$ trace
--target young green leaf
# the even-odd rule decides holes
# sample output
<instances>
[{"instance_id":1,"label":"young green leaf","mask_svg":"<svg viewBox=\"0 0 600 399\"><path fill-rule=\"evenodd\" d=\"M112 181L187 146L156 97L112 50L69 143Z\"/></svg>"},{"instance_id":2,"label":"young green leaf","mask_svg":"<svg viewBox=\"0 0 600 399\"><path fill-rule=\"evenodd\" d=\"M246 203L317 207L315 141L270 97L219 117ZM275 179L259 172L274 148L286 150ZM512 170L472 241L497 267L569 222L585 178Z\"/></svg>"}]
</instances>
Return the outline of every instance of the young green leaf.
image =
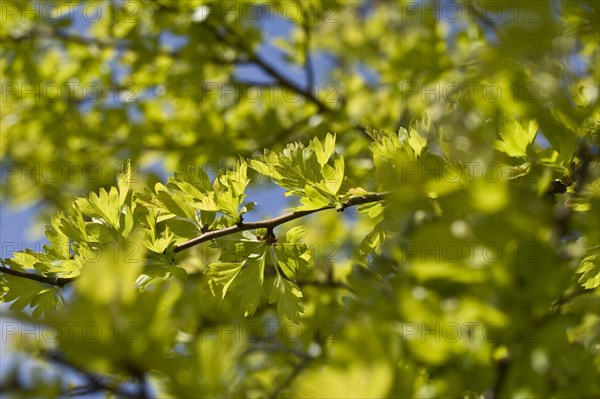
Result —
<instances>
[{"instance_id":1,"label":"young green leaf","mask_svg":"<svg viewBox=\"0 0 600 399\"><path fill-rule=\"evenodd\" d=\"M241 306L244 316L254 315L260 301L262 286L264 280L265 260L266 257L264 252L259 258L250 258L245 261L244 265L235 282L234 286L238 295L240 296L240 300Z\"/></svg>"},{"instance_id":2,"label":"young green leaf","mask_svg":"<svg viewBox=\"0 0 600 399\"><path fill-rule=\"evenodd\" d=\"M214 295L224 299L229 288L244 265L244 262L221 262L209 265L206 273L211 279L209 283Z\"/></svg>"},{"instance_id":3,"label":"young green leaf","mask_svg":"<svg viewBox=\"0 0 600 399\"><path fill-rule=\"evenodd\" d=\"M527 155L527 150L535 138L538 130L538 122L534 119L521 123L520 121L516 120L509 121L503 124L500 130L500 135L503 141L497 140L495 144L496 149L512 157L523 157Z\"/></svg>"},{"instance_id":4,"label":"young green leaf","mask_svg":"<svg viewBox=\"0 0 600 399\"><path fill-rule=\"evenodd\" d=\"M273 286L269 294L268 301L270 303L277 303L277 310L281 317L286 317L297 324L300 320L300 314L304 312L304 308L301 302L302 293L298 286L292 282L284 278L279 273L275 278Z\"/></svg>"}]
</instances>

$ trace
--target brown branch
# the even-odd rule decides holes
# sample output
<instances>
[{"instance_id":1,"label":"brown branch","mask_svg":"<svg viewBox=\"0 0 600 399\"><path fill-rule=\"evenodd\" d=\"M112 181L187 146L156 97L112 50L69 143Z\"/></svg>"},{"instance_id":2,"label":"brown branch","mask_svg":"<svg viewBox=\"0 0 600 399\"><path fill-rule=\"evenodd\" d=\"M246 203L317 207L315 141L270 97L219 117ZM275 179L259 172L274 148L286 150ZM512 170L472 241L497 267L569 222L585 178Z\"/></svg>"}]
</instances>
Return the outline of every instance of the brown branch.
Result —
<instances>
[{"instance_id":1,"label":"brown branch","mask_svg":"<svg viewBox=\"0 0 600 399\"><path fill-rule=\"evenodd\" d=\"M303 369L307 367L309 363L312 358L308 357L303 359L298 364L298 365L293 369L291 373L281 385L277 387L269 397L270 399L274 399L278 397L282 391L291 385Z\"/></svg>"},{"instance_id":2,"label":"brown branch","mask_svg":"<svg viewBox=\"0 0 600 399\"><path fill-rule=\"evenodd\" d=\"M236 233L242 231L259 229L264 228L271 230L279 225L314 213L330 209L334 209L335 205L328 206L308 211L299 211L279 216L274 218L256 222L241 222L236 225L217 230L212 230L181 244L175 246L174 252L177 253L207 241ZM18 271L4 266L0 266L0 273L4 273L15 276L28 279L55 286L61 287L77 279L77 277L52 277L31 273ZM368 194L361 197L351 198L342 205L341 211L347 208L367 203L375 202L384 200L388 194L387 192Z\"/></svg>"},{"instance_id":3,"label":"brown branch","mask_svg":"<svg viewBox=\"0 0 600 399\"><path fill-rule=\"evenodd\" d=\"M551 304L551 311L548 316L560 313L564 306L574 299L586 294L589 294L594 292L593 290L587 289L581 286L578 282L576 288L569 292L564 294L556 300Z\"/></svg>"},{"instance_id":4,"label":"brown branch","mask_svg":"<svg viewBox=\"0 0 600 399\"><path fill-rule=\"evenodd\" d=\"M305 17L302 23L302 27L305 37L303 49L305 60L304 66L306 78L307 90L311 91L313 86L315 82L315 73L314 68L312 63L310 47L311 47L311 25L310 27L309 17ZM299 2L299 6L303 8L303 16L307 11L304 10L301 2Z\"/></svg>"},{"instance_id":5,"label":"brown branch","mask_svg":"<svg viewBox=\"0 0 600 399\"><path fill-rule=\"evenodd\" d=\"M92 393L101 391L105 393L110 392L118 397L141 398L148 398L144 388L140 386L140 390L138 394L129 393L119 387L119 383L116 378L97 374L90 371L71 361L61 353L57 351L43 351L42 353L47 361L69 369L81 375L87 380L88 384L72 388L68 391L69 396L74 396L87 395Z\"/></svg>"},{"instance_id":6,"label":"brown branch","mask_svg":"<svg viewBox=\"0 0 600 399\"><path fill-rule=\"evenodd\" d=\"M311 286L322 288L340 289L344 289L354 293L355 292L353 288L347 284L339 281L297 281L297 285L300 287Z\"/></svg>"},{"instance_id":7,"label":"brown branch","mask_svg":"<svg viewBox=\"0 0 600 399\"><path fill-rule=\"evenodd\" d=\"M66 284L71 282L78 277L52 277L36 274L31 273L23 272L5 267L0 265L0 273L5 273L11 275L28 279L47 284L55 286L62 287Z\"/></svg>"},{"instance_id":8,"label":"brown branch","mask_svg":"<svg viewBox=\"0 0 600 399\"><path fill-rule=\"evenodd\" d=\"M580 140L576 150L576 154L580 161L579 165L574 165L573 168L572 178L574 182L573 193L575 195L579 195L586 182L592 160L592 155L588 146L584 140ZM572 215L572 211L571 207L565 204L560 204L555 210L555 231L556 239L559 241L569 233L570 227L570 220Z\"/></svg>"},{"instance_id":9,"label":"brown branch","mask_svg":"<svg viewBox=\"0 0 600 399\"><path fill-rule=\"evenodd\" d=\"M329 205L324 207L312 210L302 211L298 211L279 216L274 218L255 222L241 222L233 226L207 232L197 237L175 246L174 252L177 253L210 240L237 233L243 231L261 229L261 228L272 229L284 223L315 213L330 209L336 208L336 205ZM342 205L342 211L347 208L367 203L375 202L384 200L388 194L386 191L382 193L369 194L359 197L351 198Z\"/></svg>"},{"instance_id":10,"label":"brown branch","mask_svg":"<svg viewBox=\"0 0 600 399\"><path fill-rule=\"evenodd\" d=\"M502 359L498 360L496 364L496 378L493 387L490 392L489 399L499 399L501 394L506 383L510 366L510 357Z\"/></svg>"},{"instance_id":11,"label":"brown branch","mask_svg":"<svg viewBox=\"0 0 600 399\"><path fill-rule=\"evenodd\" d=\"M224 27L226 34L222 34L217 27L210 24L205 24L217 39L226 44L243 52L248 57L249 61L254 63L260 67L264 71L276 80L279 85L292 91L300 95L317 106L320 112L330 112L335 111L330 107L321 101L311 92L310 87L306 90L301 89L300 87L289 80L278 71L256 52L243 40L233 31Z\"/></svg>"},{"instance_id":12,"label":"brown branch","mask_svg":"<svg viewBox=\"0 0 600 399\"><path fill-rule=\"evenodd\" d=\"M471 0L469 0L464 2L466 7L472 14L474 16L484 25L493 30L496 35L499 35L498 27L493 20L492 20L485 15L484 12L476 7Z\"/></svg>"}]
</instances>

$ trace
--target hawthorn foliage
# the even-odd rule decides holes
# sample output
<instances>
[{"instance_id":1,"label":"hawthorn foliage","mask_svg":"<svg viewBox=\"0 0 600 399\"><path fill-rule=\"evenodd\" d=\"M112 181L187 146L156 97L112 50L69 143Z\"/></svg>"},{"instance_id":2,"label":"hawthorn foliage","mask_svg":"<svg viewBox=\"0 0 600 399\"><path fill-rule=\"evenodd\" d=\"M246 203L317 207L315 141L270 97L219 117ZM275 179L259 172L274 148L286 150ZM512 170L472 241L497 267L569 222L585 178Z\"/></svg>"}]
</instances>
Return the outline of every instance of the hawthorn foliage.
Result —
<instances>
[{"instance_id":1,"label":"hawthorn foliage","mask_svg":"<svg viewBox=\"0 0 600 399\"><path fill-rule=\"evenodd\" d=\"M3 342L15 357L33 359L26 380L17 366L4 375L1 389L18 396L86 395L97 392L126 397L597 397L600 393L597 381L600 370L600 228L598 9L597 2L344 2L211 3L156 1L148 2L98 2L100 15L82 29L80 16L49 18L35 2L15 2L2 9L2 72L5 80L2 117L3 200L44 203L46 243L41 252L27 249L2 258L0 285L6 312L2 320ZM259 50L267 31L247 15L251 11L282 20L291 27L289 38L272 40L288 65L304 72L304 84L295 84ZM31 98L22 87L95 81L125 97L141 92L137 101L111 101L112 91L93 101L82 95ZM285 214L259 214L249 189L276 185L288 199ZM76 172L53 179L22 180L27 163L69 165ZM329 85L317 83L312 59L317 52L334 55ZM268 82L243 81L236 68L251 65L270 77ZM94 180L81 172L90 158L118 174L102 173ZM149 172L147 167L159 158L172 174L166 181ZM452 4L466 15L455 23L443 4ZM257 101L248 95L248 87L270 93ZM220 163L212 175L202 165ZM223 86L235 93L234 99L222 95ZM34 327L36 340L22 332ZM50 364L59 365L56 372L43 371Z\"/></svg>"}]
</instances>

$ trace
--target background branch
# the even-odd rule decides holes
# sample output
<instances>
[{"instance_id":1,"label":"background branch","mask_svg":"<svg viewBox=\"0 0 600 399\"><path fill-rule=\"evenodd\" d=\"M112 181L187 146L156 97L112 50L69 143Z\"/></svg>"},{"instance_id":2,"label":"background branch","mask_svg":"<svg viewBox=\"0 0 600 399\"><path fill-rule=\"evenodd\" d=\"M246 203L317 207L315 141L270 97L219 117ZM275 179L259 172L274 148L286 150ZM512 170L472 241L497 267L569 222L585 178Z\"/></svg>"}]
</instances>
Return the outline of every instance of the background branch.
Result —
<instances>
[{"instance_id":1,"label":"background branch","mask_svg":"<svg viewBox=\"0 0 600 399\"><path fill-rule=\"evenodd\" d=\"M307 89L310 93L315 82L315 73L312 62L311 55L311 28L309 18L305 17L302 22L302 26L305 37L304 38L304 42L303 51L305 59L304 70L305 70L306 78ZM303 11L303 15L305 15L307 11ZM301 2L298 3L302 6Z\"/></svg>"},{"instance_id":2,"label":"background branch","mask_svg":"<svg viewBox=\"0 0 600 399\"><path fill-rule=\"evenodd\" d=\"M119 388L119 383L115 382L113 378L104 376L100 376L85 369L81 366L74 363L58 352L54 351L46 351L44 354L46 359L50 362L66 367L76 372L84 377L88 381L87 385L73 388L69 391L69 395L84 395L100 391L107 392L117 395L117 397L140 398L147 398L146 393L144 389L140 389L140 393L136 395L125 391Z\"/></svg>"},{"instance_id":3,"label":"background branch","mask_svg":"<svg viewBox=\"0 0 600 399\"><path fill-rule=\"evenodd\" d=\"M300 95L317 106L320 112L330 112L334 110L317 98L310 90L304 90L284 76L256 52L243 40L233 31L221 26L225 33L220 32L218 28L208 23L206 25L219 41L238 50L243 52L247 56L249 61L254 63L262 69L266 73L272 77L279 85L288 89Z\"/></svg>"},{"instance_id":4,"label":"background branch","mask_svg":"<svg viewBox=\"0 0 600 399\"><path fill-rule=\"evenodd\" d=\"M295 366L292 372L281 385L277 387L269 397L271 399L277 398L284 389L290 386L300 373L303 369L307 367L311 359L310 357L305 357L299 362L297 366Z\"/></svg>"}]
</instances>

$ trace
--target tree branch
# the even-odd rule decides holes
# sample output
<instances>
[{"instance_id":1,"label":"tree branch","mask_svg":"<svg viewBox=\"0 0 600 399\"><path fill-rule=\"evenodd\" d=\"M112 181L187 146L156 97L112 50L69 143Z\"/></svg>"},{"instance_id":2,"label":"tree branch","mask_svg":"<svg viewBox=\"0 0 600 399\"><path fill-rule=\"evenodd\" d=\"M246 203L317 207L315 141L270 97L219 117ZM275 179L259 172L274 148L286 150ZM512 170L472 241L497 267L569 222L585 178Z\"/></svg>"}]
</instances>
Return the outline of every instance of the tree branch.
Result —
<instances>
[{"instance_id":1,"label":"tree branch","mask_svg":"<svg viewBox=\"0 0 600 399\"><path fill-rule=\"evenodd\" d=\"M464 2L466 7L477 19L481 21L481 23L489 28L497 35L499 34L497 26L494 21L487 17L482 10L478 9L473 3L471 0Z\"/></svg>"},{"instance_id":2,"label":"tree branch","mask_svg":"<svg viewBox=\"0 0 600 399\"><path fill-rule=\"evenodd\" d=\"M129 393L119 388L119 384L110 377L101 376L91 372L72 362L59 352L55 351L48 351L43 352L47 361L52 362L72 370L84 376L88 383L87 385L73 388L70 391L70 395L86 395L91 393L100 391L107 392L117 395L117 397L146 398L145 391L141 390L139 394L135 394Z\"/></svg>"},{"instance_id":3,"label":"tree branch","mask_svg":"<svg viewBox=\"0 0 600 399\"><path fill-rule=\"evenodd\" d=\"M175 246L174 252L177 253L210 240L237 233L243 231L261 229L261 228L272 229L284 223L315 213L330 209L334 209L336 205L329 205L324 207L312 210L302 211L298 211L279 216L274 218L256 222L242 222L232 226L217 230L210 231L185 242ZM352 198L344 203L341 210L351 207L367 203L376 202L384 200L389 192L369 194L360 197Z\"/></svg>"},{"instance_id":4,"label":"tree branch","mask_svg":"<svg viewBox=\"0 0 600 399\"><path fill-rule=\"evenodd\" d=\"M303 31L305 36L303 52L304 52L305 61L304 66L306 77L307 89L310 93L315 82L315 73L312 62L310 49L311 45L311 28L309 18L304 18L302 24ZM303 16L306 12L303 9ZM302 3L300 2L300 6L302 7Z\"/></svg>"},{"instance_id":5,"label":"tree branch","mask_svg":"<svg viewBox=\"0 0 600 399\"><path fill-rule=\"evenodd\" d=\"M594 291L590 289L585 288L578 283L576 288L569 292L564 294L559 298L551 304L551 310L550 314L559 314L563 307L570 302L570 301L583 295L593 293Z\"/></svg>"},{"instance_id":6,"label":"tree branch","mask_svg":"<svg viewBox=\"0 0 600 399\"><path fill-rule=\"evenodd\" d=\"M4 266L0 266L0 273L4 273L15 276L24 278L43 283L55 286L62 287L66 284L71 282L78 277L52 277L36 274L18 271Z\"/></svg>"},{"instance_id":7,"label":"tree branch","mask_svg":"<svg viewBox=\"0 0 600 399\"><path fill-rule=\"evenodd\" d=\"M296 282L299 287L312 286L322 288L340 289L344 289L353 293L355 293L354 289L346 283L338 281L298 281Z\"/></svg>"},{"instance_id":8,"label":"tree branch","mask_svg":"<svg viewBox=\"0 0 600 399\"><path fill-rule=\"evenodd\" d=\"M489 399L499 399L503 389L506 382L510 366L510 358L505 358L497 361L496 366L497 372L493 387L490 392Z\"/></svg>"},{"instance_id":9,"label":"tree branch","mask_svg":"<svg viewBox=\"0 0 600 399\"><path fill-rule=\"evenodd\" d=\"M281 385L277 387L269 397L271 399L277 398L282 391L293 383L293 382L303 369L307 367L309 363L312 358L306 357L301 360L291 373Z\"/></svg>"},{"instance_id":10,"label":"tree branch","mask_svg":"<svg viewBox=\"0 0 600 399\"><path fill-rule=\"evenodd\" d=\"M320 112L332 112L333 109L321 101L312 93L310 89L304 90L289 80L278 71L256 52L251 49L249 45L234 32L223 27L227 34L223 34L219 32L218 28L210 24L205 24L215 36L220 41L245 53L249 60L259 66L264 71L276 80L279 85L288 89L300 95L317 106Z\"/></svg>"},{"instance_id":11,"label":"tree branch","mask_svg":"<svg viewBox=\"0 0 600 399\"><path fill-rule=\"evenodd\" d=\"M579 195L585 184L588 176L591 163L593 157L588 146L585 141L580 140L577 147L576 154L580 161L579 165L572 165L572 178L574 182L573 191L574 195ZM564 204L559 204L555 210L555 231L556 239L559 241L569 234L570 227L570 219L572 215L572 211L571 207Z\"/></svg>"},{"instance_id":12,"label":"tree branch","mask_svg":"<svg viewBox=\"0 0 600 399\"><path fill-rule=\"evenodd\" d=\"M261 229L261 228L272 229L284 223L315 213L330 209L334 209L335 205L328 206L308 211L298 211L279 216L274 218L256 222L241 222L235 225L221 229L209 231L195 238L175 246L174 252L177 253L207 241L236 233L242 231ZM77 279L77 277L51 277L37 274L18 271L4 266L0 266L0 273L5 273L11 275L28 279L55 286L61 287ZM389 192L368 194L361 197L352 198L343 204L341 211L347 208L367 203L376 202L384 200Z\"/></svg>"}]
</instances>

